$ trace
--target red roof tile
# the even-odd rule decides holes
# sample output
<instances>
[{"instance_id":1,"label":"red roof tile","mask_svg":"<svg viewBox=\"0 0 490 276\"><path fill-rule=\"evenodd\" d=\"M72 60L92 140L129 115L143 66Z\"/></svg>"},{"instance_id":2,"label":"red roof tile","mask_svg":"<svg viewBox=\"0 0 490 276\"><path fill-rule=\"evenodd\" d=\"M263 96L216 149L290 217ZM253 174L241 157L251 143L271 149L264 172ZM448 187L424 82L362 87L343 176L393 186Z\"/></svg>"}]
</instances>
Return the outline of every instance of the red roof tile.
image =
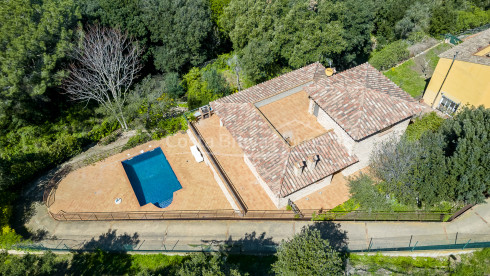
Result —
<instances>
[{"instance_id":1,"label":"red roof tile","mask_svg":"<svg viewBox=\"0 0 490 276\"><path fill-rule=\"evenodd\" d=\"M215 101L210 104L237 142L261 177L276 195L284 197L332 174L358 161L357 157L349 155L345 147L337 142L337 137L332 131L292 147L287 143L254 105L254 103L311 82L305 89L316 102L355 140L361 139L413 115L418 106L415 100L367 63L327 78L324 73L325 68L320 63L315 63ZM304 170L298 177L294 172L294 167L297 162L304 161L312 154L318 154L320 160L313 171Z\"/></svg>"},{"instance_id":2,"label":"red roof tile","mask_svg":"<svg viewBox=\"0 0 490 276\"><path fill-rule=\"evenodd\" d=\"M222 98L215 101L215 102L226 103L254 103L305 84L313 81L316 76L320 73L324 74L325 67L317 62L287 73L272 79L256 85L242 91Z\"/></svg>"},{"instance_id":3,"label":"red roof tile","mask_svg":"<svg viewBox=\"0 0 490 276\"><path fill-rule=\"evenodd\" d=\"M334 120L355 140L360 140L377 132L412 116L419 111L419 104L409 95L369 64L366 63L327 78L323 78L305 89L313 100Z\"/></svg>"}]
</instances>

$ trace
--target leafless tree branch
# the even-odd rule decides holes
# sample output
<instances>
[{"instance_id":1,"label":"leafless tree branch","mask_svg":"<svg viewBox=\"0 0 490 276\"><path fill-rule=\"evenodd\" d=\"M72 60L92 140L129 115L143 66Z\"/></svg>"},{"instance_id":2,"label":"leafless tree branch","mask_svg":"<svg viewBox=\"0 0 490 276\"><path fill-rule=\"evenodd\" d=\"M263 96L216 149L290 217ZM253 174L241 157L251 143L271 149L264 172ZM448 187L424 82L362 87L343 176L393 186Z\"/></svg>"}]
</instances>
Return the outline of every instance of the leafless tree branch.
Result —
<instances>
[{"instance_id":1,"label":"leafless tree branch","mask_svg":"<svg viewBox=\"0 0 490 276\"><path fill-rule=\"evenodd\" d=\"M64 88L66 92L72 100L83 101L95 100L111 112L116 118L123 129L128 129L127 124L124 116L122 110L126 100L126 96L129 89L141 68L140 60L141 50L127 34L122 33L118 30L96 26L89 27L80 46L74 50L74 58L76 63L70 65L68 70L70 74L64 83Z\"/></svg>"}]
</instances>

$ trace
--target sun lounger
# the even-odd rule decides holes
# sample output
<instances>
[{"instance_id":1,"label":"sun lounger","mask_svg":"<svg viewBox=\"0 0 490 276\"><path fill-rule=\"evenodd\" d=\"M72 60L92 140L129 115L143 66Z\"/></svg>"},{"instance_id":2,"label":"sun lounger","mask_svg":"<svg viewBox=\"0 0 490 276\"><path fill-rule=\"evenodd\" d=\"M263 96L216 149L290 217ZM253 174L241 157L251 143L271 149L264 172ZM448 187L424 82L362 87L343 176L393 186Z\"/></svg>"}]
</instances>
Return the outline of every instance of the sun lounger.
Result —
<instances>
[{"instance_id":1,"label":"sun lounger","mask_svg":"<svg viewBox=\"0 0 490 276\"><path fill-rule=\"evenodd\" d=\"M204 160L201 153L196 145L190 147L191 151L191 152L193 155L196 161L196 162L200 163L200 162L204 161Z\"/></svg>"}]
</instances>

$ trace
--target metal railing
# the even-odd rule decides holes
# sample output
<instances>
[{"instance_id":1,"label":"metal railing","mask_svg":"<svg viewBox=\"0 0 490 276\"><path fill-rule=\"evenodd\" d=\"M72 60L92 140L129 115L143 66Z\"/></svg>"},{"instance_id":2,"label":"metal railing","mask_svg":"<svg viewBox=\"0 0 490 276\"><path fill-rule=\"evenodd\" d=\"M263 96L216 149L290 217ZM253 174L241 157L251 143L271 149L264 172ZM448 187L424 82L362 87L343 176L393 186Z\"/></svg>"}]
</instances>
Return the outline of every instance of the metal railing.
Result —
<instances>
[{"instance_id":1,"label":"metal railing","mask_svg":"<svg viewBox=\"0 0 490 276\"><path fill-rule=\"evenodd\" d=\"M43 201L48 208L55 202L55 197L57 189L59 184L64 178L68 174L73 171L92 164L102 160L116 153L120 153L124 145L122 145L108 150L91 155L85 159L75 162L67 164L61 167L52 177L44 188L43 197Z\"/></svg>"},{"instance_id":2,"label":"metal railing","mask_svg":"<svg viewBox=\"0 0 490 276\"><path fill-rule=\"evenodd\" d=\"M165 211L139 211L117 212L67 212L61 211L57 213L49 213L54 219L64 221L96 221L119 220L218 220L301 220L306 221L313 220L344 221L404 221L435 222L450 221L446 219L454 213L438 212L411 212L407 211L401 212L372 212L355 210L350 212L344 211L338 211L324 210L319 214L317 209L305 209L301 210L303 217L291 210L249 210L244 214L232 209L222 209L220 210L187 210Z\"/></svg>"},{"instance_id":3,"label":"metal railing","mask_svg":"<svg viewBox=\"0 0 490 276\"><path fill-rule=\"evenodd\" d=\"M64 165L61 169L57 171L54 175L49 181L44 189L43 196L43 201L47 207L50 207L55 201L55 195L59 184L67 174L73 170L73 166L69 165Z\"/></svg>"}]
</instances>

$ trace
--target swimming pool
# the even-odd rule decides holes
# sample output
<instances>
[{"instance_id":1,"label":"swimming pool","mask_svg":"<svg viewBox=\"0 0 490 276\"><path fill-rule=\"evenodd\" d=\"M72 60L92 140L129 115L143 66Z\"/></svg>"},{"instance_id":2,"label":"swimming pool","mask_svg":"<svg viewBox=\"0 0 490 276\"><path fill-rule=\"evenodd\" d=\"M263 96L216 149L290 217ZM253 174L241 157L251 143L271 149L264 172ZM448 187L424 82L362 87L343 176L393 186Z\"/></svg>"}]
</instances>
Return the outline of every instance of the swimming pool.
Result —
<instances>
[{"instance_id":1,"label":"swimming pool","mask_svg":"<svg viewBox=\"0 0 490 276\"><path fill-rule=\"evenodd\" d=\"M146 152L124 161L122 163L135 194L141 207L149 203L153 203L156 207L164 208L170 205L173 200L173 193L181 189L182 187L161 148L157 148L153 150Z\"/></svg>"}]
</instances>

